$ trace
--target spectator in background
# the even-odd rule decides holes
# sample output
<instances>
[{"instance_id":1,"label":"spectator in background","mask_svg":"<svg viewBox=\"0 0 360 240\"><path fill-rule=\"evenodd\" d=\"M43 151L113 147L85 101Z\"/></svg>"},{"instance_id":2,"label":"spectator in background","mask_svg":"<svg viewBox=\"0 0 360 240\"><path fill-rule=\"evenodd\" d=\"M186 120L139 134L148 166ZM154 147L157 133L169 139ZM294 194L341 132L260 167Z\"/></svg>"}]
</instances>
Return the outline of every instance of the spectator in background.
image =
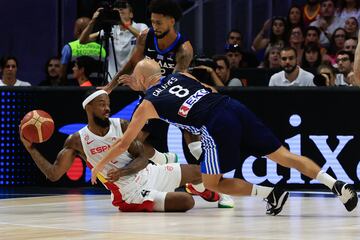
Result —
<instances>
[{"instance_id":1,"label":"spectator in background","mask_svg":"<svg viewBox=\"0 0 360 240\"><path fill-rule=\"evenodd\" d=\"M346 40L345 39L344 48L345 51L349 51L353 53L354 55L355 53L356 48L358 41L358 39L353 37L351 38L350 38Z\"/></svg>"},{"instance_id":2,"label":"spectator in background","mask_svg":"<svg viewBox=\"0 0 360 240\"><path fill-rule=\"evenodd\" d=\"M240 31L236 29L232 29L227 35L227 42L225 43L234 45L236 44L240 46L241 48L242 46L242 35Z\"/></svg>"},{"instance_id":3,"label":"spectator in background","mask_svg":"<svg viewBox=\"0 0 360 240\"><path fill-rule=\"evenodd\" d=\"M133 21L133 10L131 6L127 1L123 0L116 0L113 6L113 9L118 11L120 16L120 22L116 24L111 27L111 35L114 40L114 51L111 47L108 52L108 72L107 81L110 82L117 72L121 70L123 67L129 60L136 44L136 38L139 36L140 32L148 28L146 24L141 23L137 23ZM86 43L94 41L104 36L104 30L99 31L101 32L92 33L94 27L99 15L101 9L98 9L94 14L91 20L85 29L82 33L80 37L80 43ZM110 40L108 38L109 46L112 46Z\"/></svg>"},{"instance_id":4,"label":"spectator in background","mask_svg":"<svg viewBox=\"0 0 360 240\"><path fill-rule=\"evenodd\" d=\"M77 85L77 81L73 78L72 69L76 59L81 56L89 56L93 59L94 65L94 78L98 77L97 81L102 82L103 75L102 74L103 65L106 57L106 53L104 48L99 44L95 42L91 42L86 44L80 44L79 39L82 32L91 20L86 17L80 17L75 21L74 32L74 36L76 40L70 42L65 45L62 50L61 63L61 77L63 85ZM101 56L100 61L98 60Z\"/></svg>"},{"instance_id":5,"label":"spectator in background","mask_svg":"<svg viewBox=\"0 0 360 240\"><path fill-rule=\"evenodd\" d=\"M280 54L281 60L281 66L284 70L273 75L272 75L269 82L269 86L315 86L313 82L314 75L311 73L304 70L298 66L297 62L296 49L290 47L286 47L281 50Z\"/></svg>"},{"instance_id":6,"label":"spectator in background","mask_svg":"<svg viewBox=\"0 0 360 240\"><path fill-rule=\"evenodd\" d=\"M246 62L243 61L243 55L240 46L236 44L237 45L226 45L225 47L226 57L227 57L230 64L230 69L236 70L237 69L245 67L248 67Z\"/></svg>"},{"instance_id":7,"label":"spectator in background","mask_svg":"<svg viewBox=\"0 0 360 240\"><path fill-rule=\"evenodd\" d=\"M245 51L245 50L243 46L243 42L242 35L240 31L236 29L232 29L227 35L227 37L225 49L230 45L237 45L240 47L242 54L242 58L245 63L246 63L247 67L256 67L260 64L259 63L255 55L251 52Z\"/></svg>"},{"instance_id":8,"label":"spectator in background","mask_svg":"<svg viewBox=\"0 0 360 240\"><path fill-rule=\"evenodd\" d=\"M343 49L346 37L346 33L344 28L337 28L334 32L332 36L331 35L330 45L327 52L328 57L327 59L331 61L332 64L336 64L335 63L337 52Z\"/></svg>"},{"instance_id":9,"label":"spectator in background","mask_svg":"<svg viewBox=\"0 0 360 240\"><path fill-rule=\"evenodd\" d=\"M290 34L288 42L289 42L289 45L295 49L296 49L297 53L297 62L300 66L301 64L302 58L304 50L304 35L302 30L299 26L295 26L297 27L293 27L290 31Z\"/></svg>"},{"instance_id":10,"label":"spectator in background","mask_svg":"<svg viewBox=\"0 0 360 240\"><path fill-rule=\"evenodd\" d=\"M347 51L342 50L337 53L336 58L337 67L338 73L336 76L336 80L335 84L338 86L351 86L352 84L353 79L351 79L351 74L349 73L353 72L354 56L352 53Z\"/></svg>"},{"instance_id":11,"label":"spectator in background","mask_svg":"<svg viewBox=\"0 0 360 240\"><path fill-rule=\"evenodd\" d=\"M252 49L257 52L263 49L265 49L265 54L271 47L275 46L281 49L282 48L287 44L286 20L282 17L273 17L272 19L268 19L264 24L262 29L261 30L257 35L254 40L252 45ZM270 29L270 35L269 37L265 36Z\"/></svg>"},{"instance_id":12,"label":"spectator in background","mask_svg":"<svg viewBox=\"0 0 360 240\"><path fill-rule=\"evenodd\" d=\"M75 61L74 67L72 68L73 72L73 78L77 80L79 86L82 87L92 86L96 84L93 84L90 80L90 76L92 72L93 67L92 66L93 62L91 57L85 56L80 56L82 57L78 57Z\"/></svg>"},{"instance_id":13,"label":"spectator in background","mask_svg":"<svg viewBox=\"0 0 360 240\"><path fill-rule=\"evenodd\" d=\"M277 47L273 47L269 49L265 55L264 61L259 65L259 68L272 69L276 68L280 68L280 49Z\"/></svg>"},{"instance_id":14,"label":"spectator in background","mask_svg":"<svg viewBox=\"0 0 360 240\"><path fill-rule=\"evenodd\" d=\"M28 82L22 81L16 78L18 66L18 62L16 58L12 56L8 56L1 59L1 61L2 79L0 79L0 86L30 86L32 85Z\"/></svg>"},{"instance_id":15,"label":"spectator in background","mask_svg":"<svg viewBox=\"0 0 360 240\"><path fill-rule=\"evenodd\" d=\"M336 75L336 71L334 67L330 64L321 64L317 69L317 75L315 75L314 80L314 84L317 86L325 86L330 87L337 86L335 85Z\"/></svg>"},{"instance_id":16,"label":"spectator in background","mask_svg":"<svg viewBox=\"0 0 360 240\"><path fill-rule=\"evenodd\" d=\"M345 22L344 28L346 32L347 38L353 37L356 38L358 33L359 28L359 24L358 20L354 17L349 17Z\"/></svg>"},{"instance_id":17,"label":"spectator in background","mask_svg":"<svg viewBox=\"0 0 360 240\"><path fill-rule=\"evenodd\" d=\"M344 20L344 21L351 17L355 17L359 22L360 18L360 10L359 1L357 0L339 0L338 4L338 8L336 12L336 16Z\"/></svg>"},{"instance_id":18,"label":"spectator in background","mask_svg":"<svg viewBox=\"0 0 360 240\"><path fill-rule=\"evenodd\" d=\"M310 24L311 23L316 20L319 15L320 11L320 5L319 0L307 0L307 2L304 6L303 11L303 22L305 27L309 26Z\"/></svg>"},{"instance_id":19,"label":"spectator in background","mask_svg":"<svg viewBox=\"0 0 360 240\"><path fill-rule=\"evenodd\" d=\"M352 72L351 74L352 83L355 87L356 86L360 87L360 47L359 40L360 36L358 36L358 44L357 44L354 56L353 74Z\"/></svg>"},{"instance_id":20,"label":"spectator in background","mask_svg":"<svg viewBox=\"0 0 360 240\"><path fill-rule=\"evenodd\" d=\"M215 68L216 74L220 79L223 85L231 87L232 86L243 86L243 84L241 80L237 78L232 76L230 68L230 64L227 57L223 55L218 55L213 57L213 60L215 64Z\"/></svg>"},{"instance_id":21,"label":"spectator in background","mask_svg":"<svg viewBox=\"0 0 360 240\"><path fill-rule=\"evenodd\" d=\"M303 31L304 27L303 18L303 13L301 8L297 5L294 5L290 7L290 8L287 15L287 28L290 29L294 28L295 27L300 27Z\"/></svg>"},{"instance_id":22,"label":"spectator in background","mask_svg":"<svg viewBox=\"0 0 360 240\"><path fill-rule=\"evenodd\" d=\"M327 47L329 46L331 37L336 29L340 27L344 27L345 20L335 16L335 7L334 0L323 0L321 4L320 17L316 20L311 23L310 26L314 26L319 28L321 32L320 39L320 43L323 47Z\"/></svg>"},{"instance_id":23,"label":"spectator in background","mask_svg":"<svg viewBox=\"0 0 360 240\"><path fill-rule=\"evenodd\" d=\"M307 45L305 45L304 50L304 52L302 58L301 67L305 69L312 68L316 68L321 64L322 60L322 58L320 48L318 44L312 42Z\"/></svg>"},{"instance_id":24,"label":"spectator in background","mask_svg":"<svg viewBox=\"0 0 360 240\"><path fill-rule=\"evenodd\" d=\"M310 26L306 28L305 33L305 39L304 44L306 45L310 43L311 42L318 44L320 47L320 36L321 32L320 32L319 28L318 28L314 26Z\"/></svg>"},{"instance_id":25,"label":"spectator in background","mask_svg":"<svg viewBox=\"0 0 360 240\"><path fill-rule=\"evenodd\" d=\"M45 80L44 80L37 85L41 86L57 86L61 85L61 81L60 77L61 73L61 65L60 58L58 57L52 57L46 62L45 67L45 72L46 76Z\"/></svg>"}]
</instances>

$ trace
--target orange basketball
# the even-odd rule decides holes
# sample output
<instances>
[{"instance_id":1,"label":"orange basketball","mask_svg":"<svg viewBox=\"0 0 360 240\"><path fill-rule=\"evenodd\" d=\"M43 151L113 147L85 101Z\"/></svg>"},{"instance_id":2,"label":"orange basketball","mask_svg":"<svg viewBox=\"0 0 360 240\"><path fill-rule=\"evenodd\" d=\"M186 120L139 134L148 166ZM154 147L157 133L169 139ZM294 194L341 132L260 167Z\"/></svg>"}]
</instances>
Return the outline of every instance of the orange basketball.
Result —
<instances>
[{"instance_id":1,"label":"orange basketball","mask_svg":"<svg viewBox=\"0 0 360 240\"><path fill-rule=\"evenodd\" d=\"M52 135L54 131L54 122L51 116L46 112L42 110L34 110L29 112L28 112L21 121L20 128L21 128L21 132L24 138L29 141L33 143L41 143L47 141Z\"/></svg>"}]
</instances>

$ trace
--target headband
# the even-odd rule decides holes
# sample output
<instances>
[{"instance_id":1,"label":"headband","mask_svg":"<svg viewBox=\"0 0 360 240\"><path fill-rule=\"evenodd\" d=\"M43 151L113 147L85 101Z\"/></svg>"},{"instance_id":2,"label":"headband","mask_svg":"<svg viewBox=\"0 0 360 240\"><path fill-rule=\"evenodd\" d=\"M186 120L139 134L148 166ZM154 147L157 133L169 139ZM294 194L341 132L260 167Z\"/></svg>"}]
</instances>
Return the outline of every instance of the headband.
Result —
<instances>
[{"instance_id":1,"label":"headband","mask_svg":"<svg viewBox=\"0 0 360 240\"><path fill-rule=\"evenodd\" d=\"M108 95L108 93L104 90L99 90L97 91L96 91L87 97L82 103L83 109L85 109L86 105L94 99L100 95L104 94Z\"/></svg>"}]
</instances>

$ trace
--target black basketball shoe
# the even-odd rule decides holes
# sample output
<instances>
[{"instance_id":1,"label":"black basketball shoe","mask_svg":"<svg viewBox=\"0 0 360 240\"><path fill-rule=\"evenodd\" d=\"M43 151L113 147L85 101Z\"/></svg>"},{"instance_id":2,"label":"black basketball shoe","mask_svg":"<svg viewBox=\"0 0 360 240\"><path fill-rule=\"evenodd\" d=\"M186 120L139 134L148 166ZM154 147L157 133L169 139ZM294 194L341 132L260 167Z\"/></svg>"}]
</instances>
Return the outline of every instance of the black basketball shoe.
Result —
<instances>
[{"instance_id":1,"label":"black basketball shoe","mask_svg":"<svg viewBox=\"0 0 360 240\"><path fill-rule=\"evenodd\" d=\"M349 212L353 210L357 205L358 201L358 197L356 192L353 186L342 181L338 180L337 180L334 185L332 189L332 192L336 194Z\"/></svg>"},{"instance_id":2,"label":"black basketball shoe","mask_svg":"<svg viewBox=\"0 0 360 240\"><path fill-rule=\"evenodd\" d=\"M266 214L275 216L281 212L284 205L289 195L289 193L277 187L274 187L274 188L270 194L264 199L267 203L267 209Z\"/></svg>"}]
</instances>

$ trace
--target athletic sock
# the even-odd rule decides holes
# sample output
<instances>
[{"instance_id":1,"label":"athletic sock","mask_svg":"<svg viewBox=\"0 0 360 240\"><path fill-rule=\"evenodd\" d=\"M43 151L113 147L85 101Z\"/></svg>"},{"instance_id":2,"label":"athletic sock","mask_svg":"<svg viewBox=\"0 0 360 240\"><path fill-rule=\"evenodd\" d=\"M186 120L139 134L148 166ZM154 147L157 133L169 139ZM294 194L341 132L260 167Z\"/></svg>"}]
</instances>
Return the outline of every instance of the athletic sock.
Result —
<instances>
[{"instance_id":1,"label":"athletic sock","mask_svg":"<svg viewBox=\"0 0 360 240\"><path fill-rule=\"evenodd\" d=\"M251 196L258 196L264 198L268 197L269 195L273 189L274 188L270 187L261 186L253 184L252 193L251 191Z\"/></svg>"},{"instance_id":2,"label":"athletic sock","mask_svg":"<svg viewBox=\"0 0 360 240\"><path fill-rule=\"evenodd\" d=\"M321 170L316 177L316 181L317 180L321 183L325 185L326 185L331 191L336 181L336 179L335 179L328 174L322 170Z\"/></svg>"},{"instance_id":3,"label":"athletic sock","mask_svg":"<svg viewBox=\"0 0 360 240\"><path fill-rule=\"evenodd\" d=\"M155 150L155 154L150 158L148 159L159 165L162 165L167 163L167 159L165 155L164 154L159 152L155 149L153 150Z\"/></svg>"}]
</instances>

